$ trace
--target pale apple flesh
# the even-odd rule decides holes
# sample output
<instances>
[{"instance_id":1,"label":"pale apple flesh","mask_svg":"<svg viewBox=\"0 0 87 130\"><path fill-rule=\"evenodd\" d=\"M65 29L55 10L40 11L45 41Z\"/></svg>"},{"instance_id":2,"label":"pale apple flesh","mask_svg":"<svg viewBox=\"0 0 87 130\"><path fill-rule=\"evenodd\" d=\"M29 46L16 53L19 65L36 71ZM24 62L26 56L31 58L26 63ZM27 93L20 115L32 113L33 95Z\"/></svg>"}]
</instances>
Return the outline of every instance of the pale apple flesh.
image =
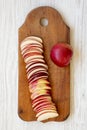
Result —
<instances>
[{"instance_id":1,"label":"pale apple flesh","mask_svg":"<svg viewBox=\"0 0 87 130\"><path fill-rule=\"evenodd\" d=\"M49 118L53 118L58 116L58 113L55 105L52 100L51 93L51 86L48 78L49 74L48 71L48 67L45 61L43 53L43 46L42 42L43 42L41 38L33 36L32 36L25 38L22 42L20 48L21 46L21 53L24 59L24 61L26 64L26 73L29 85L29 90L31 94L32 107L36 114L37 119L38 121L42 121L47 119Z\"/></svg>"}]
</instances>

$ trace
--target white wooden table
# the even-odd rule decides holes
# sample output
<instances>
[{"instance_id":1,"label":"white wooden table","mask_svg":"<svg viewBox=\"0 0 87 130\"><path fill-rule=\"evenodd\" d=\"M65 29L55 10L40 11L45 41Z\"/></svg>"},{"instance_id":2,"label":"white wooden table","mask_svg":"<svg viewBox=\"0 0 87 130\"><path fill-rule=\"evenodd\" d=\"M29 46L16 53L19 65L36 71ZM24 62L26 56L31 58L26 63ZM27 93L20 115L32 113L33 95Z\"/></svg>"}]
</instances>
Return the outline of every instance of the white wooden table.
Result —
<instances>
[{"instance_id":1,"label":"white wooden table","mask_svg":"<svg viewBox=\"0 0 87 130\"><path fill-rule=\"evenodd\" d=\"M58 0L0 0L0 130L47 130L45 129L54 130L86 130L87 124L87 1L85 0L62 0L64 1ZM71 43L74 51L74 55L71 64L71 113L69 117L66 121L57 123L55 122L49 122L44 124L39 122L25 122L20 119L17 114L17 109L18 81L18 54L17 50L18 44L18 27L23 23L28 12L32 9L43 5L48 5L53 7L57 9L62 15L66 23L70 26L71 30Z\"/></svg>"}]
</instances>

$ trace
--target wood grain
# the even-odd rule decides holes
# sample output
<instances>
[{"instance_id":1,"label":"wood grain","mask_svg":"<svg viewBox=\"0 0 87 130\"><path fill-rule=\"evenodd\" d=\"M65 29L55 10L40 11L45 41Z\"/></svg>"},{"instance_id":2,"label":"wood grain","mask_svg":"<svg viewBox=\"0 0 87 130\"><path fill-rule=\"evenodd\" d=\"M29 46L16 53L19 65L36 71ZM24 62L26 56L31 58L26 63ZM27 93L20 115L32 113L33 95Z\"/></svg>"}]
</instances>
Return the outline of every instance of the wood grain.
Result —
<instances>
[{"instance_id":1,"label":"wood grain","mask_svg":"<svg viewBox=\"0 0 87 130\"><path fill-rule=\"evenodd\" d=\"M44 7L40 7L36 9L35 9L29 13L24 23L19 29L19 88L18 109L18 113L21 119L28 121L36 120L35 115L32 109L31 104L30 94L28 88L28 83L26 74L25 65L22 57L20 51L20 44L22 40L26 37L31 36L29 35L37 36L41 37L43 40L44 49L44 53L45 59L48 65L49 79L50 83L51 81L52 91L52 97L54 102L55 102L59 115L57 118L55 118L47 120L48 121L62 121L66 119L69 115L70 111L70 68L69 64L67 67L62 68L58 67L51 61L50 56L50 51L53 45L57 43L58 42L65 42L65 44L70 42L70 30L68 26L64 23L62 18L58 12L54 9L50 7L46 7L46 6ZM44 18L48 19L48 25L46 26L42 26L40 23L40 22L42 18Z\"/></svg>"},{"instance_id":2,"label":"wood grain","mask_svg":"<svg viewBox=\"0 0 87 130\"><path fill-rule=\"evenodd\" d=\"M0 0L0 130L44 130L48 129L53 130L86 130L87 128L87 0L62 0L64 1L58 0ZM71 95L70 102L70 115L68 119L66 121L62 122L50 122L43 124L44 123L34 122L25 122L21 120L18 116L17 112L18 104L18 98L17 100L18 91L18 48L17 50L18 44L18 29L22 24L24 21L26 16L29 12L30 11L35 8L43 5L43 6L47 5L51 6L55 8L60 12L62 16L64 21L69 25L70 29L70 42L73 48L74 54L71 63L70 70L70 81L71 87L70 91Z\"/></svg>"}]
</instances>

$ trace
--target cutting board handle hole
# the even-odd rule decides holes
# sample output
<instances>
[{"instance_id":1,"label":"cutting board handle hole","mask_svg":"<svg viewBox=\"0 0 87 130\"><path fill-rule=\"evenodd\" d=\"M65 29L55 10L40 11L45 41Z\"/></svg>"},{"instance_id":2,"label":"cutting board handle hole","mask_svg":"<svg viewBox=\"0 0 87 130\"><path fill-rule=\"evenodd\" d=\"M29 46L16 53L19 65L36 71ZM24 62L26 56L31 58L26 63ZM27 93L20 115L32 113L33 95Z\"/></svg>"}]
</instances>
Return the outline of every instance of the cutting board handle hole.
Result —
<instances>
[{"instance_id":1,"label":"cutting board handle hole","mask_svg":"<svg viewBox=\"0 0 87 130\"><path fill-rule=\"evenodd\" d=\"M40 21L40 25L44 27L48 25L48 19L46 18L41 18Z\"/></svg>"}]
</instances>

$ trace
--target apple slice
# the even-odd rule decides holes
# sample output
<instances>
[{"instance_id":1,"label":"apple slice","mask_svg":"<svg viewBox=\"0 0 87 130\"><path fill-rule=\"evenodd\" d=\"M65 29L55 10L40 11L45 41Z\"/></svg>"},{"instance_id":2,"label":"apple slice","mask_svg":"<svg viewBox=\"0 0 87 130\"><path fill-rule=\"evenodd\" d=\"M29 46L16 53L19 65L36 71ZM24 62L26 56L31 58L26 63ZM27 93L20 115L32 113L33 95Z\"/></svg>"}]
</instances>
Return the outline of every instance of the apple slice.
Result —
<instances>
[{"instance_id":1,"label":"apple slice","mask_svg":"<svg viewBox=\"0 0 87 130\"><path fill-rule=\"evenodd\" d=\"M48 100L46 99L51 100L51 97L49 96L41 96L43 95L39 96L33 100L32 99L32 104L33 104L41 100Z\"/></svg>"},{"instance_id":2,"label":"apple slice","mask_svg":"<svg viewBox=\"0 0 87 130\"><path fill-rule=\"evenodd\" d=\"M30 36L24 39L27 40L31 39L35 41L37 41L41 43L43 42L41 38L34 36Z\"/></svg>"},{"instance_id":3,"label":"apple slice","mask_svg":"<svg viewBox=\"0 0 87 130\"><path fill-rule=\"evenodd\" d=\"M32 45L37 45L41 47L42 49L43 47L42 43L41 43L37 41L32 40L28 39L30 40L26 40L21 43L21 49L25 48L24 47L34 44Z\"/></svg>"},{"instance_id":4,"label":"apple slice","mask_svg":"<svg viewBox=\"0 0 87 130\"><path fill-rule=\"evenodd\" d=\"M36 109L36 113L39 113L40 111L47 110L55 110L56 112L56 109L54 105L52 104L48 104L50 105L45 105Z\"/></svg>"},{"instance_id":5,"label":"apple slice","mask_svg":"<svg viewBox=\"0 0 87 130\"><path fill-rule=\"evenodd\" d=\"M45 113L41 115L37 118L37 121L41 121L51 118L53 118L58 116L58 113L47 112L49 113Z\"/></svg>"},{"instance_id":6,"label":"apple slice","mask_svg":"<svg viewBox=\"0 0 87 130\"><path fill-rule=\"evenodd\" d=\"M47 90L45 94L45 92L39 93L35 93L31 94L31 99L33 100L39 96L43 95L44 96L50 95L50 92L48 91Z\"/></svg>"},{"instance_id":7,"label":"apple slice","mask_svg":"<svg viewBox=\"0 0 87 130\"><path fill-rule=\"evenodd\" d=\"M47 110L43 110L37 114L36 113L36 117L42 116L41 115L49 112L56 113L56 110L50 110L52 109L48 110L50 109Z\"/></svg>"}]
</instances>

